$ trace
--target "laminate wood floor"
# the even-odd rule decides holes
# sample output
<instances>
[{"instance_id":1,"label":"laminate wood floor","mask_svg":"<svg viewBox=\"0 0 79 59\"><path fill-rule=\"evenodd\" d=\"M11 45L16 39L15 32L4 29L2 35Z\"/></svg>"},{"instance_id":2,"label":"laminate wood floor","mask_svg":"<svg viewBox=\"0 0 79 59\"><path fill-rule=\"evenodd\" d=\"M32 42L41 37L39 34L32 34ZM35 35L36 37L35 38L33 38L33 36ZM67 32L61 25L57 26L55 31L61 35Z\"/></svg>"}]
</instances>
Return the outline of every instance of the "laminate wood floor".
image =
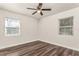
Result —
<instances>
[{"instance_id":1,"label":"laminate wood floor","mask_svg":"<svg viewBox=\"0 0 79 59\"><path fill-rule=\"evenodd\" d=\"M32 42L20 45L8 48L0 50L0 56L79 56L79 52L77 51L72 50L67 48L62 47L52 44L47 43L45 42L39 41L36 41Z\"/></svg>"}]
</instances>

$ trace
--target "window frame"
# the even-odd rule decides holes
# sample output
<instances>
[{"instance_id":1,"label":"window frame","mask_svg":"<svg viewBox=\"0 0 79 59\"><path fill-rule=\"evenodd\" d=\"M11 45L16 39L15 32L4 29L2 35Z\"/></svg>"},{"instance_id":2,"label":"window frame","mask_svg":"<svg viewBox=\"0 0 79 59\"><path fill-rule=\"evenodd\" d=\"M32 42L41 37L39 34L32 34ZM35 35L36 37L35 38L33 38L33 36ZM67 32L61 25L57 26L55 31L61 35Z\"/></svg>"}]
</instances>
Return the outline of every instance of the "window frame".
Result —
<instances>
[{"instance_id":1,"label":"window frame","mask_svg":"<svg viewBox=\"0 0 79 59\"><path fill-rule=\"evenodd\" d=\"M59 19L59 33L60 35L73 35L73 20L74 19L73 16L67 17L66 18ZM69 19L69 21L71 21L71 22L69 22L69 24L67 23L67 24L63 24L62 26L61 24L63 21L65 21ZM68 31L70 31L70 34L68 34ZM63 32L60 29L63 29ZM68 30L66 33L65 30ZM70 29L67 29L67 28L70 28ZM72 24L70 25L70 24ZM64 30L64 29L66 29ZM71 30L71 31L70 30Z\"/></svg>"},{"instance_id":2,"label":"window frame","mask_svg":"<svg viewBox=\"0 0 79 59\"><path fill-rule=\"evenodd\" d=\"M16 36L20 35L20 20L18 18L6 17L5 18L4 24L5 24L8 19L14 20L18 20L19 23L18 28L18 33L13 34L9 34L6 29L6 27L9 27L5 25L4 25L5 27L5 29L4 33L5 31L5 36ZM15 28L17 28L16 26Z\"/></svg>"}]
</instances>

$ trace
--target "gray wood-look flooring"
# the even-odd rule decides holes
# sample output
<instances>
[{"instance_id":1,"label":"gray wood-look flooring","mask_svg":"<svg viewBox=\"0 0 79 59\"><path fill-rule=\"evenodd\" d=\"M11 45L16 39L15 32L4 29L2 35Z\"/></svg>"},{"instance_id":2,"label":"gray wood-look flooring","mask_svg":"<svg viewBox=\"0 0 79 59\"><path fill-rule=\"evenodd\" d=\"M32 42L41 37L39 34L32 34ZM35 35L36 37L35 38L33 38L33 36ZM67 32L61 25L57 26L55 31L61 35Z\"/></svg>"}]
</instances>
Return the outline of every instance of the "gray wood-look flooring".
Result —
<instances>
[{"instance_id":1,"label":"gray wood-look flooring","mask_svg":"<svg viewBox=\"0 0 79 59\"><path fill-rule=\"evenodd\" d=\"M72 50L67 48L62 47L52 44L47 43L45 42L39 41L36 41L32 42L20 45L8 48L0 50L0 56L79 56L79 52L77 51Z\"/></svg>"}]
</instances>

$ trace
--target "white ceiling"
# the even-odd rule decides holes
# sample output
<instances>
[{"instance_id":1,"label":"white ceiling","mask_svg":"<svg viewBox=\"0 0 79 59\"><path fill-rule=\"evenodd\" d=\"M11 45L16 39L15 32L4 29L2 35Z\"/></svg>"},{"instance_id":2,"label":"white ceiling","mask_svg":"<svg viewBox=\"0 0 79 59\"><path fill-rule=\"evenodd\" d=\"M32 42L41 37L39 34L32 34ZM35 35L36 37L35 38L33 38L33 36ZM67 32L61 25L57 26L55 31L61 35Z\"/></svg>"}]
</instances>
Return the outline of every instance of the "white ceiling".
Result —
<instances>
[{"instance_id":1,"label":"white ceiling","mask_svg":"<svg viewBox=\"0 0 79 59\"><path fill-rule=\"evenodd\" d=\"M39 3L0 3L0 8L3 9L14 12L21 13L19 14L24 14L35 18L39 19L46 16L51 15L57 14L57 13L61 12L74 8L79 7L79 4L77 3L45 3L43 4L43 8L51 8L53 10L51 11L43 11L43 14L45 15L41 16L41 15L37 13L34 15L31 14L35 11L33 10L29 10L25 8L31 7L29 8L36 8L38 4Z\"/></svg>"}]
</instances>

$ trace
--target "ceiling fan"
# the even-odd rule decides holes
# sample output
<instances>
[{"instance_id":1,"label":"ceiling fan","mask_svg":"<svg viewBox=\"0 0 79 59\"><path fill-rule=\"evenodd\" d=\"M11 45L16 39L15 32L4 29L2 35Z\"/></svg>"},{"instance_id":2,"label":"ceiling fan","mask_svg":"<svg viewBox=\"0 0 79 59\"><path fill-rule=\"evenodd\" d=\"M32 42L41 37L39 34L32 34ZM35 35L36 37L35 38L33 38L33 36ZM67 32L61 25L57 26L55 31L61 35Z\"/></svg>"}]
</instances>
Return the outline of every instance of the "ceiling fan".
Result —
<instances>
[{"instance_id":1,"label":"ceiling fan","mask_svg":"<svg viewBox=\"0 0 79 59\"><path fill-rule=\"evenodd\" d=\"M41 17L43 14L42 10L43 11L51 11L51 9L49 8L44 9L46 8L42 8L43 3L39 3L36 9L34 8L28 8L26 9L35 10L32 14L33 15L37 13L40 13Z\"/></svg>"}]
</instances>

